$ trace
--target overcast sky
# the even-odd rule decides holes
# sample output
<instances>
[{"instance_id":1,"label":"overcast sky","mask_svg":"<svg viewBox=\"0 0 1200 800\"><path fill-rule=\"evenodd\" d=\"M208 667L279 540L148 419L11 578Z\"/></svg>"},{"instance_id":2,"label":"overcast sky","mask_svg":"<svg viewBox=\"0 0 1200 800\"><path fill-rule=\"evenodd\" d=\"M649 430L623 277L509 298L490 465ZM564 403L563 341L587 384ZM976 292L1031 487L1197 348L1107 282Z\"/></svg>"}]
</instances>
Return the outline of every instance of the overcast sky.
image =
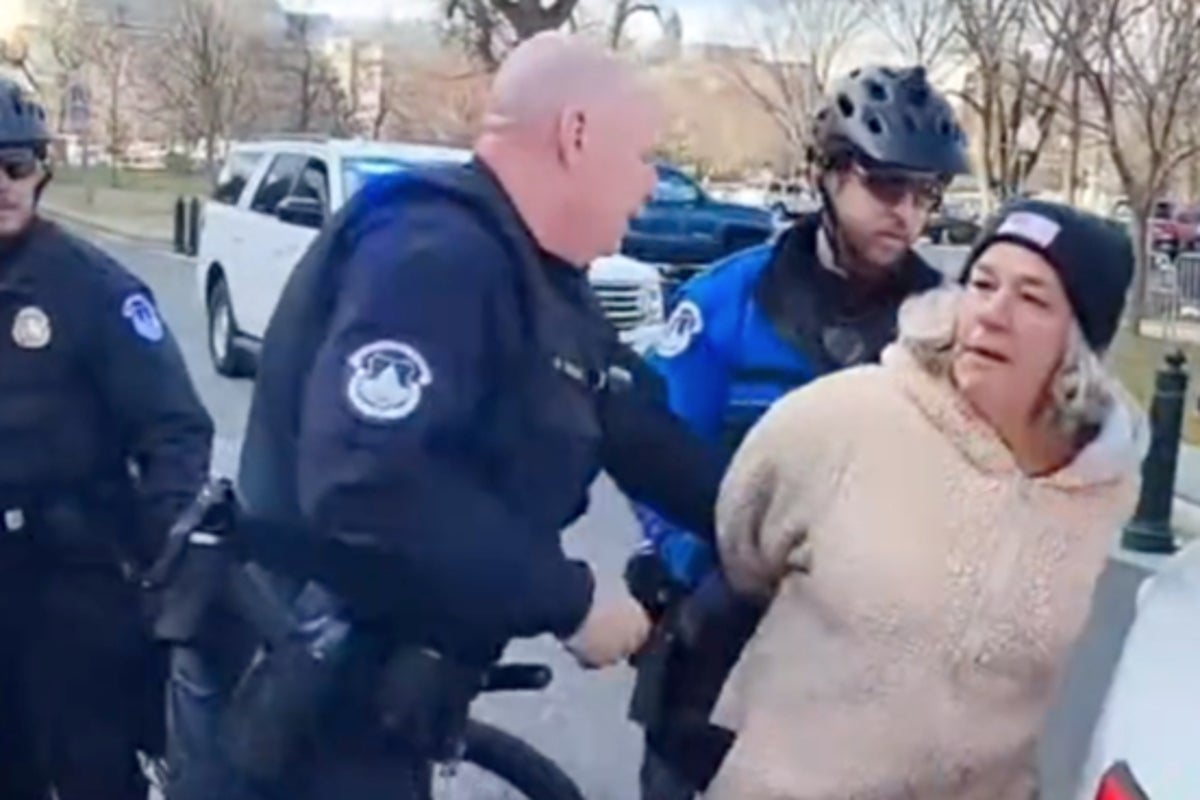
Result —
<instances>
[{"instance_id":1,"label":"overcast sky","mask_svg":"<svg viewBox=\"0 0 1200 800\"><path fill-rule=\"evenodd\" d=\"M346 17L370 17L390 14L400 18L414 18L429 17L436 13L439 0L280 0L284 7L324 12ZM692 41L709 41L720 38L719 31L729 29L727 22L736 0L674 0L673 4L679 11L683 20L685 39ZM653 35L653 23L643 16L646 22L637 24L638 30L632 31L636 35ZM602 0L582 0L583 4L603 8L611 4Z\"/></svg>"}]
</instances>

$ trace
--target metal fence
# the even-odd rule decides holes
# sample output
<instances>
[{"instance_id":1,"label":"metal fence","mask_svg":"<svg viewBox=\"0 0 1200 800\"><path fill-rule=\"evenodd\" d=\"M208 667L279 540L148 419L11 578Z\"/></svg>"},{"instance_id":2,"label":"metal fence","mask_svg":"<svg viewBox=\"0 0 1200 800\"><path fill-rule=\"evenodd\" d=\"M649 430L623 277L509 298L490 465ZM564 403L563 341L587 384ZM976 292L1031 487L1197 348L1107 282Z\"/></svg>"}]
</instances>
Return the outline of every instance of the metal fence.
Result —
<instances>
[{"instance_id":1,"label":"metal fence","mask_svg":"<svg viewBox=\"0 0 1200 800\"><path fill-rule=\"evenodd\" d=\"M1161 253L1153 254L1147 278L1143 332L1174 341L1183 340L1200 343L1200 252L1184 252L1173 259Z\"/></svg>"}]
</instances>

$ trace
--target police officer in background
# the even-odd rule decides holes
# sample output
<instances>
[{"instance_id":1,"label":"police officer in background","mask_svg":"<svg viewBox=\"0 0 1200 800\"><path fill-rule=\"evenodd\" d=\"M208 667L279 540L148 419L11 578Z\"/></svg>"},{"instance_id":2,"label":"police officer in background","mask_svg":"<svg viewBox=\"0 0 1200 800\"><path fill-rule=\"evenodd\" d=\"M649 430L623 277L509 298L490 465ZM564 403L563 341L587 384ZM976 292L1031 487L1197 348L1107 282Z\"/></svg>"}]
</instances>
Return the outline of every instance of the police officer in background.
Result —
<instances>
[{"instance_id":1,"label":"police officer in background","mask_svg":"<svg viewBox=\"0 0 1200 800\"><path fill-rule=\"evenodd\" d=\"M666 382L670 406L698 433L732 453L748 429L783 394L829 372L878 359L882 348L894 338L897 308L908 295L937 286L942 276L911 250L952 176L968 172L966 141L950 106L929 84L923 68L864 67L836 82L813 123L810 165L824 208L800 219L775 242L735 254L686 284L651 361ZM647 716L647 752L641 777L644 800L688 799L705 783L720 745L705 721L725 677L758 619L758 610L728 595L707 536L698 537L659 516L650 505L637 508L647 538L635 561L652 560L677 594L692 594L671 620L687 619L667 651L645 661L638 689L662 683L661 710Z\"/></svg>"},{"instance_id":2,"label":"police officer in background","mask_svg":"<svg viewBox=\"0 0 1200 800\"><path fill-rule=\"evenodd\" d=\"M212 425L195 392L182 359L145 286L104 253L36 215L37 200L51 177L46 154L50 139L43 109L24 97L16 84L0 79L0 391L0 796L8 800L43 800L52 793L61 800L144 800L147 790L136 752L157 748L162 701L162 671L145 629L135 572L152 558L176 514L189 502L208 475Z\"/></svg>"},{"instance_id":3,"label":"police officer in background","mask_svg":"<svg viewBox=\"0 0 1200 800\"><path fill-rule=\"evenodd\" d=\"M497 74L475 157L469 164L423 169L367 186L324 230L292 276L266 333L238 480L248 514L306 527L331 545L313 568L319 581L346 605L358 631L372 631L379 654L413 648L436 652L451 672L482 670L496 661L511 638L553 634L586 666L612 665L639 649L650 627L645 610L618 584L599 591L589 565L564 555L559 533L586 511L589 487L603 468L629 496L648 501L690 529L710 532L722 459L667 412L653 374L621 342L594 299L586 274L589 261L618 249L629 220L647 200L656 178L650 159L659 123L657 104L624 64L581 40L548 32L516 47ZM288 775L294 796L396 800L428 778L420 758L381 744L380 715L349 697L337 703L323 739ZM431 707L462 701L404 680ZM345 690L371 693L379 680L368 677Z\"/></svg>"}]
</instances>

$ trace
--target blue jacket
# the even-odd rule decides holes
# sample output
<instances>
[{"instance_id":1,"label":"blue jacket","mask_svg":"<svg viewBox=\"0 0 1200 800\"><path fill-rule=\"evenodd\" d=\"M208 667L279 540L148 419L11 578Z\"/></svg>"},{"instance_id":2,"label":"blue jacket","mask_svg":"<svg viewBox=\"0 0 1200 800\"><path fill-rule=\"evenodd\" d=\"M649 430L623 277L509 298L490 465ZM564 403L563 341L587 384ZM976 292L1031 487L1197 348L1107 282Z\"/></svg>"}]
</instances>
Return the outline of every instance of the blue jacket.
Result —
<instances>
[{"instance_id":1,"label":"blue jacket","mask_svg":"<svg viewBox=\"0 0 1200 800\"><path fill-rule=\"evenodd\" d=\"M911 253L893 280L870 295L857 294L842 276L821 266L816 257L817 216L802 218L774 244L762 245L731 256L684 285L665 332L648 361L664 377L671 409L707 440L723 444L729 457L760 416L782 395L834 369L877 360L884 346L894 338L896 313L904 297L940 284L942 275ZM714 552L699 538L663 519L652 507L634 505L649 547L655 548L675 580L692 587L714 566Z\"/></svg>"}]
</instances>

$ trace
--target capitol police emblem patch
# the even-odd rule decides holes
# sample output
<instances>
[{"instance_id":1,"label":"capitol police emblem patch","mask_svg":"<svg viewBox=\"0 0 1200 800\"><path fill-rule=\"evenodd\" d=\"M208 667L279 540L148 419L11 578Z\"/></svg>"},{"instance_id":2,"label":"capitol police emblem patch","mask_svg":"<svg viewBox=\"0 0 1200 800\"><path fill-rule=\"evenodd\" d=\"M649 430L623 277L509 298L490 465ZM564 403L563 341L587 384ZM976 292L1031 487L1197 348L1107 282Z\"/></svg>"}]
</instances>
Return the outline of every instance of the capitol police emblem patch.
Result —
<instances>
[{"instance_id":1,"label":"capitol police emblem patch","mask_svg":"<svg viewBox=\"0 0 1200 800\"><path fill-rule=\"evenodd\" d=\"M45 347L50 343L52 336L52 329L50 319L43 309L36 306L27 306L20 309L14 317L12 332L13 341L20 347L26 349L40 349Z\"/></svg>"},{"instance_id":2,"label":"capitol police emblem patch","mask_svg":"<svg viewBox=\"0 0 1200 800\"><path fill-rule=\"evenodd\" d=\"M703 330L703 319L699 308L692 301L684 300L676 307L668 321L664 333L655 346L657 353L664 358L672 358L684 352L689 346L694 336Z\"/></svg>"},{"instance_id":3,"label":"capitol police emblem patch","mask_svg":"<svg viewBox=\"0 0 1200 800\"><path fill-rule=\"evenodd\" d=\"M432 373L423 356L410 345L395 340L381 340L365 345L354 352L348 359L351 372L346 388L346 397L356 414L370 422L389 422L402 419L413 413L419 406L424 388L432 384Z\"/></svg>"},{"instance_id":4,"label":"capitol police emblem patch","mask_svg":"<svg viewBox=\"0 0 1200 800\"><path fill-rule=\"evenodd\" d=\"M164 337L165 331L157 311L146 295L138 293L127 297L122 306L122 315L129 320L135 332L140 337L151 342L161 341Z\"/></svg>"}]
</instances>

